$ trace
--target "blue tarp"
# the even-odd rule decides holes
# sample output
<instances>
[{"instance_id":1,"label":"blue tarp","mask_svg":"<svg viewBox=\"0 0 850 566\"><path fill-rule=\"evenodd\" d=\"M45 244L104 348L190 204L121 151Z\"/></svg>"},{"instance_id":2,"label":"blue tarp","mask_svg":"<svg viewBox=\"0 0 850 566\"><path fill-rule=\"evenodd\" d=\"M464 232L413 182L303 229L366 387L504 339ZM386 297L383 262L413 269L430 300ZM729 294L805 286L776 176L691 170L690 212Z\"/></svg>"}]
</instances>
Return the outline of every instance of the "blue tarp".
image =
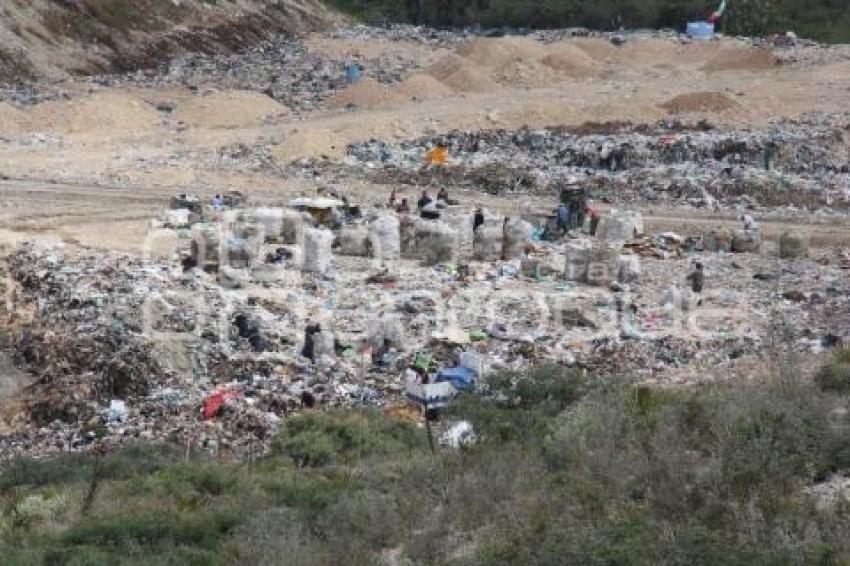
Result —
<instances>
[{"instance_id":1,"label":"blue tarp","mask_svg":"<svg viewBox=\"0 0 850 566\"><path fill-rule=\"evenodd\" d=\"M436 383L447 382L451 383L453 387L459 391L465 391L472 390L474 386L475 372L469 368L461 367L455 367L451 368L443 368L437 373Z\"/></svg>"}]
</instances>

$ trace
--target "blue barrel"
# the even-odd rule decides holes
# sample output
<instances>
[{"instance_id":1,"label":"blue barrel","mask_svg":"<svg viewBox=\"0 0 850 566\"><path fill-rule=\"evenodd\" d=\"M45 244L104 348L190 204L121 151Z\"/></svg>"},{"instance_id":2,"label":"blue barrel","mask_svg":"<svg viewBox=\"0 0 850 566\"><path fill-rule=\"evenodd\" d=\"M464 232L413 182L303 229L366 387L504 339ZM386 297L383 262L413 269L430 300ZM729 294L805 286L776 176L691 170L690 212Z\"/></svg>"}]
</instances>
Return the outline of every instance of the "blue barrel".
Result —
<instances>
[{"instance_id":1,"label":"blue barrel","mask_svg":"<svg viewBox=\"0 0 850 566\"><path fill-rule=\"evenodd\" d=\"M714 37L715 25L712 23L704 21L699 21L697 22L689 22L687 25L687 34L691 39L698 40L709 40Z\"/></svg>"},{"instance_id":2,"label":"blue barrel","mask_svg":"<svg viewBox=\"0 0 850 566\"><path fill-rule=\"evenodd\" d=\"M347 63L345 69L347 82L352 84L358 81L360 77L361 73L359 65L355 63Z\"/></svg>"}]
</instances>

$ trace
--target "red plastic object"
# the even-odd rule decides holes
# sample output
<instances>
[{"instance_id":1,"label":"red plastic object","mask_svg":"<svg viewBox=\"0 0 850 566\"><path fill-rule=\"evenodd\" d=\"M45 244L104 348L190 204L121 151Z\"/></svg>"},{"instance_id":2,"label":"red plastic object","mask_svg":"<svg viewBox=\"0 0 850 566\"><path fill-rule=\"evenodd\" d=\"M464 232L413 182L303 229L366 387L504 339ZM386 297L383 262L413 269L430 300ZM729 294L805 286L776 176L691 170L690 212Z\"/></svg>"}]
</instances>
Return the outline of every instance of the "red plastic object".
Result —
<instances>
[{"instance_id":1,"label":"red plastic object","mask_svg":"<svg viewBox=\"0 0 850 566\"><path fill-rule=\"evenodd\" d=\"M207 420L215 417L224 404L227 398L234 395L234 392L226 390L222 390L214 393L209 396L204 400L203 409L203 418Z\"/></svg>"}]
</instances>

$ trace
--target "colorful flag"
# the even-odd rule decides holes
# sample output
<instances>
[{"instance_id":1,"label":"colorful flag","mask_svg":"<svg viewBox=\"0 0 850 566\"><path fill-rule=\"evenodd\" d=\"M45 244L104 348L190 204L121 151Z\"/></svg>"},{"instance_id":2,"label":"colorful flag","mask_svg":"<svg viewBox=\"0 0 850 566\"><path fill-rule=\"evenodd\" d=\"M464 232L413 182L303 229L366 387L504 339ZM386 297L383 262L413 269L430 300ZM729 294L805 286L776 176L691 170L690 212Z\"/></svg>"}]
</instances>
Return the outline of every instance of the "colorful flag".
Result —
<instances>
[{"instance_id":1,"label":"colorful flag","mask_svg":"<svg viewBox=\"0 0 850 566\"><path fill-rule=\"evenodd\" d=\"M716 23L723 15L727 6L727 0L722 0L720 5L717 10L712 13L708 18L708 21L712 23Z\"/></svg>"}]
</instances>

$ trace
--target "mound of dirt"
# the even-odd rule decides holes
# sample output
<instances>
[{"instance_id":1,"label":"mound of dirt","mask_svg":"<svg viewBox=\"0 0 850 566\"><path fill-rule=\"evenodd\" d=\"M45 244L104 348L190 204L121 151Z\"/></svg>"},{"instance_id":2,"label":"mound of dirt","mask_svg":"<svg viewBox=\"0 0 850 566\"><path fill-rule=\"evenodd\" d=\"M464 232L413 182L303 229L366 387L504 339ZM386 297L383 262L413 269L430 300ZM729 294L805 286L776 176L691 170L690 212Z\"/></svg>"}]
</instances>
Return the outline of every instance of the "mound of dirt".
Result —
<instances>
[{"instance_id":1,"label":"mound of dirt","mask_svg":"<svg viewBox=\"0 0 850 566\"><path fill-rule=\"evenodd\" d=\"M47 102L34 106L29 113L33 128L67 134L78 133L108 133L112 135L131 134L152 129L162 120L154 107L135 97L122 93L102 92L90 96L69 101L59 101Z\"/></svg>"},{"instance_id":2,"label":"mound of dirt","mask_svg":"<svg viewBox=\"0 0 850 566\"><path fill-rule=\"evenodd\" d=\"M529 61L517 61L505 66L494 72L494 76L499 83L509 86L529 88L549 86L562 82L565 78L565 75L549 66L545 65L541 60L531 60Z\"/></svg>"},{"instance_id":3,"label":"mound of dirt","mask_svg":"<svg viewBox=\"0 0 850 566\"><path fill-rule=\"evenodd\" d=\"M568 77L587 75L595 64L594 59L575 45L565 41L547 46L531 38L509 37L511 38L483 38L472 41L458 49L458 59L446 58L434 65L442 63L450 71L458 68L457 84L462 82L465 86L451 85L460 90L479 91L491 88L487 81L481 81L481 77L487 77L506 86L529 88L554 85L564 81ZM456 81L455 76L443 82Z\"/></svg>"},{"instance_id":4,"label":"mound of dirt","mask_svg":"<svg viewBox=\"0 0 850 566\"><path fill-rule=\"evenodd\" d=\"M627 42L623 47L618 48L618 56L621 61L627 64L642 68L647 68L660 65L671 66L675 67L683 58L683 52L686 47L676 42L654 39L644 39Z\"/></svg>"},{"instance_id":5,"label":"mound of dirt","mask_svg":"<svg viewBox=\"0 0 850 566\"><path fill-rule=\"evenodd\" d=\"M484 67L494 69L520 61L527 61L543 58L546 54L546 49L544 45L533 39L521 37L506 37L502 38L480 38L472 41L458 48L458 54Z\"/></svg>"},{"instance_id":6,"label":"mound of dirt","mask_svg":"<svg viewBox=\"0 0 850 566\"><path fill-rule=\"evenodd\" d=\"M260 125L271 116L277 116L285 113L286 109L269 97L261 93L253 91L226 91L194 98L178 106L171 116L176 120L181 121L193 127L204 128L228 128L247 127Z\"/></svg>"},{"instance_id":7,"label":"mound of dirt","mask_svg":"<svg viewBox=\"0 0 850 566\"><path fill-rule=\"evenodd\" d=\"M30 125L30 121L24 112L22 112L10 104L4 103L0 103L0 137L5 136L17 136L29 129Z\"/></svg>"},{"instance_id":8,"label":"mound of dirt","mask_svg":"<svg viewBox=\"0 0 850 566\"><path fill-rule=\"evenodd\" d=\"M454 90L431 75L420 73L410 76L401 83L393 88L394 93L400 98L409 99L415 97L423 99L429 99L446 97L454 93Z\"/></svg>"},{"instance_id":9,"label":"mound of dirt","mask_svg":"<svg viewBox=\"0 0 850 566\"><path fill-rule=\"evenodd\" d=\"M540 63L567 76L576 77L592 74L594 63L585 53L577 49L571 53L565 49L552 52L540 59Z\"/></svg>"},{"instance_id":10,"label":"mound of dirt","mask_svg":"<svg viewBox=\"0 0 850 566\"><path fill-rule=\"evenodd\" d=\"M345 153L346 147L350 140L343 134L337 133L328 128L303 128L291 132L282 142L271 150L276 160L283 165L287 164L294 160L304 157L317 157L321 156L342 157Z\"/></svg>"},{"instance_id":11,"label":"mound of dirt","mask_svg":"<svg viewBox=\"0 0 850 566\"><path fill-rule=\"evenodd\" d=\"M720 49L701 69L708 72L735 71L761 71L773 69L780 64L779 59L767 50L759 48L737 46L739 47L725 47Z\"/></svg>"},{"instance_id":12,"label":"mound of dirt","mask_svg":"<svg viewBox=\"0 0 850 566\"><path fill-rule=\"evenodd\" d=\"M611 63L619 61L622 55L620 49L612 44L608 41L600 39L588 39L580 38L572 41L572 43L594 61L601 63Z\"/></svg>"},{"instance_id":13,"label":"mound of dirt","mask_svg":"<svg viewBox=\"0 0 850 566\"><path fill-rule=\"evenodd\" d=\"M482 92L494 89L497 85L488 75L488 71L482 71L475 63L464 57L452 54L443 57L427 68L425 72L449 87L460 92Z\"/></svg>"},{"instance_id":14,"label":"mound of dirt","mask_svg":"<svg viewBox=\"0 0 850 566\"><path fill-rule=\"evenodd\" d=\"M397 93L388 87L379 83L372 78L364 77L353 84L340 91L330 98L328 103L331 108L344 108L349 106L353 106L359 108L371 108L376 106L401 102L406 97L402 97Z\"/></svg>"},{"instance_id":15,"label":"mound of dirt","mask_svg":"<svg viewBox=\"0 0 850 566\"><path fill-rule=\"evenodd\" d=\"M721 112L733 109L739 107L738 103L725 94L720 92L694 92L680 95L672 98L660 106L665 109L671 114L680 114L702 112Z\"/></svg>"}]
</instances>

